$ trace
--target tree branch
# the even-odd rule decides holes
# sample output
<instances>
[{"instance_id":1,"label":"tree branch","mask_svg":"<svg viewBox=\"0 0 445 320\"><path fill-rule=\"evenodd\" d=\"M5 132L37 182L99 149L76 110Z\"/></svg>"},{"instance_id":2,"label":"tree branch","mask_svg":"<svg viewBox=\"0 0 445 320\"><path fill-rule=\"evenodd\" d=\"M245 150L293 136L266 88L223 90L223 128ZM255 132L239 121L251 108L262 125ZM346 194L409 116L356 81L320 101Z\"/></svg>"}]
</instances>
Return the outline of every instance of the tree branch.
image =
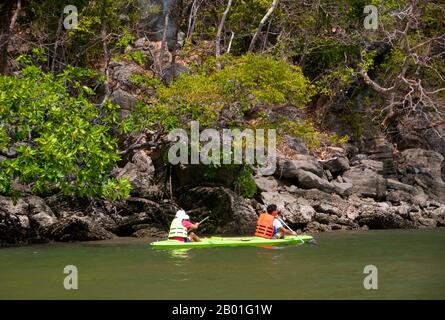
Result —
<instances>
[{"instance_id":1,"label":"tree branch","mask_svg":"<svg viewBox=\"0 0 445 320\"><path fill-rule=\"evenodd\" d=\"M273 0L273 2L271 6L268 11L262 19L254 36L251 42L248 50L249 52L253 51L255 44L264 25L269 18L277 7L279 2L279 0Z\"/></svg>"},{"instance_id":2,"label":"tree branch","mask_svg":"<svg viewBox=\"0 0 445 320\"><path fill-rule=\"evenodd\" d=\"M216 36L215 43L215 55L217 59L221 56L221 36L225 21L233 2L233 0L228 0L228 3L225 11L224 11L219 24L218 29ZM221 67L221 62L217 61L217 69L220 70L222 66Z\"/></svg>"}]
</instances>

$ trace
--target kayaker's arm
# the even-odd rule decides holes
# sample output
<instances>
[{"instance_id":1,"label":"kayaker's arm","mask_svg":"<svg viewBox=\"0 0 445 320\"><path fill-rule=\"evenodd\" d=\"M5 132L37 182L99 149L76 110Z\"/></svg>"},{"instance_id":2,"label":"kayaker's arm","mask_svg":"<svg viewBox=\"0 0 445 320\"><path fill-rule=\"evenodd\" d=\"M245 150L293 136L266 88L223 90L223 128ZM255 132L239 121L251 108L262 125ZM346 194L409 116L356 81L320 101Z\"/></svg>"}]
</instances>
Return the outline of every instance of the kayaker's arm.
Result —
<instances>
[{"instance_id":1,"label":"kayaker's arm","mask_svg":"<svg viewBox=\"0 0 445 320\"><path fill-rule=\"evenodd\" d=\"M195 230L199 227L199 223L194 223L194 224L187 220L184 220L183 222L183 226L189 231Z\"/></svg>"},{"instance_id":2,"label":"kayaker's arm","mask_svg":"<svg viewBox=\"0 0 445 320\"><path fill-rule=\"evenodd\" d=\"M199 223L194 223L196 224L191 224L188 229L190 230L194 230L198 229L199 225Z\"/></svg>"},{"instance_id":3,"label":"kayaker's arm","mask_svg":"<svg viewBox=\"0 0 445 320\"><path fill-rule=\"evenodd\" d=\"M291 231L283 227L281 227L280 229L280 233L281 232L286 235L297 235L297 233L293 231Z\"/></svg>"}]
</instances>

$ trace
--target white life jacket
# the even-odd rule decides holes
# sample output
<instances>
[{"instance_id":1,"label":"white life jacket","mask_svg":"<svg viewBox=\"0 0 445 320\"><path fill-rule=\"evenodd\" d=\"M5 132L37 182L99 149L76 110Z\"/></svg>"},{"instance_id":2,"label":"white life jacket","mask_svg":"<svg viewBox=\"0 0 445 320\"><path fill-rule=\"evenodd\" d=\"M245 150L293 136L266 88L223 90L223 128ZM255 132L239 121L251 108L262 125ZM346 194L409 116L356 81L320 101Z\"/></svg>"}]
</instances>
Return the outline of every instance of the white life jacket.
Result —
<instances>
[{"instance_id":1,"label":"white life jacket","mask_svg":"<svg viewBox=\"0 0 445 320\"><path fill-rule=\"evenodd\" d=\"M169 234L168 238L178 237L185 238L188 236L187 229L182 224L182 219L176 218L172 221L170 228Z\"/></svg>"}]
</instances>

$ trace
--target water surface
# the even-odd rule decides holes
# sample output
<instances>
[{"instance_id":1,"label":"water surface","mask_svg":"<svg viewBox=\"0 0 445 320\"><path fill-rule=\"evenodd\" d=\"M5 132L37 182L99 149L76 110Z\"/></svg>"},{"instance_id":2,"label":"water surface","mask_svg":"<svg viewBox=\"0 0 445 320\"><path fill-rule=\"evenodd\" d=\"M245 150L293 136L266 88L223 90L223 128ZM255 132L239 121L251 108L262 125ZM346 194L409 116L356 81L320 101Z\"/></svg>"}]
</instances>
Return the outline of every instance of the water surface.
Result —
<instances>
[{"instance_id":1,"label":"water surface","mask_svg":"<svg viewBox=\"0 0 445 320\"><path fill-rule=\"evenodd\" d=\"M0 299L445 299L445 229L426 230L399 230L326 233L314 235L319 244L290 246L276 249L252 247L238 247L179 250L154 250L150 248L147 240L123 239L98 242L78 243L59 243L0 249ZM76 265L79 273L78 290L65 290L62 283L67 275L62 272L66 265ZM375 265L378 270L378 290L364 290L363 281L366 276L363 272L365 265Z\"/></svg>"}]
</instances>

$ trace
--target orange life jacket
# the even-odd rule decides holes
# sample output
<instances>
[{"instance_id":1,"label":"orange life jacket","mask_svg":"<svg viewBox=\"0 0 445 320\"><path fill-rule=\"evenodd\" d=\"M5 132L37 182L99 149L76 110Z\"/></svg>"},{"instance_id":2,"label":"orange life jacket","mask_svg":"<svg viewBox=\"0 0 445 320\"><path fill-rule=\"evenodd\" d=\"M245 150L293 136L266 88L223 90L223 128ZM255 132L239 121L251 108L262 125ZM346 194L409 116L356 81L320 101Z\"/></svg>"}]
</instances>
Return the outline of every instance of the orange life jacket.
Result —
<instances>
[{"instance_id":1,"label":"orange life jacket","mask_svg":"<svg viewBox=\"0 0 445 320\"><path fill-rule=\"evenodd\" d=\"M266 213L264 213L260 215L260 216L257 223L255 235L256 236L268 239L272 239L274 232L273 222L275 217L271 215Z\"/></svg>"}]
</instances>

